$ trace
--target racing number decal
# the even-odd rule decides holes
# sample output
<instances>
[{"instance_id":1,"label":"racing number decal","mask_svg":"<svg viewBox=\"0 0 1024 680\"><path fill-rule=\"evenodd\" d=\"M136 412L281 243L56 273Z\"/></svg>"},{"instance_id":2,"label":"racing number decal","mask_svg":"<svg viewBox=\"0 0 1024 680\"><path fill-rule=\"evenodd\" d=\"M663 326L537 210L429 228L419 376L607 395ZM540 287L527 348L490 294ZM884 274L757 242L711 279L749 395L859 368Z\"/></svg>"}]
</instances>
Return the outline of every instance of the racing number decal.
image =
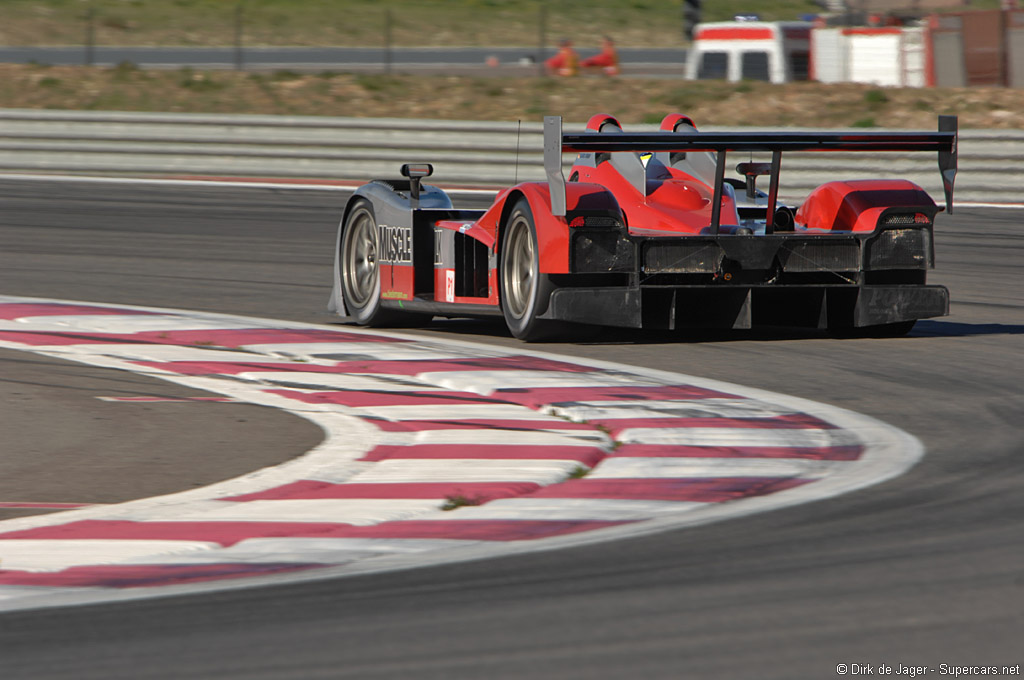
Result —
<instances>
[{"instance_id":1,"label":"racing number decal","mask_svg":"<svg viewBox=\"0 0 1024 680\"><path fill-rule=\"evenodd\" d=\"M378 240L379 246L378 261L387 264L412 264L412 227L398 227L380 224L378 228Z\"/></svg>"}]
</instances>

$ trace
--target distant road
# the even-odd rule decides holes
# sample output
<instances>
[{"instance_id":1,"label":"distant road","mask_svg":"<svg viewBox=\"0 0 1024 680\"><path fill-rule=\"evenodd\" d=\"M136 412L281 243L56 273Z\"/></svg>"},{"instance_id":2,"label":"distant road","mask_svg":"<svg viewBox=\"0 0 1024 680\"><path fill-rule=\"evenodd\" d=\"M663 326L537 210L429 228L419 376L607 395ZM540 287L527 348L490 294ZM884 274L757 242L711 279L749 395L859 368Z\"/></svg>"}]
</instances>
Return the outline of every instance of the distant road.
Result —
<instances>
[{"instance_id":1,"label":"distant road","mask_svg":"<svg viewBox=\"0 0 1024 680\"><path fill-rule=\"evenodd\" d=\"M382 48L354 47L245 47L241 54L241 66L248 70L294 70L385 71L388 67L399 72L442 72L457 73L489 71L503 75L532 74L537 70L538 47L501 48L395 48L389 51ZM177 68L187 66L204 69L234 69L240 63L234 47L95 47L90 55L85 45L57 47L0 47L0 63L36 63L54 65L80 65L88 63L99 66L112 66L128 61L142 68ZM685 48L620 48L619 53L625 75L682 75L687 53ZM597 52L596 48L578 50L583 58ZM555 46L545 49L545 57L555 54ZM497 59L497 66L487 65L492 57Z\"/></svg>"}]
</instances>

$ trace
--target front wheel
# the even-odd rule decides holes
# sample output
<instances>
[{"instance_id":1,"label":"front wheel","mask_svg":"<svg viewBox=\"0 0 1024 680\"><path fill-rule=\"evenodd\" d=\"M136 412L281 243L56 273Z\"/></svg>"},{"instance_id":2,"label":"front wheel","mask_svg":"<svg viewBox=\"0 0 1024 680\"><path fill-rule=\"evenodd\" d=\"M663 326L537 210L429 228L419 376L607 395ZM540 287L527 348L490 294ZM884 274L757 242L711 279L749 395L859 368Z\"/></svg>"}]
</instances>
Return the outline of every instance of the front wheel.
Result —
<instances>
[{"instance_id":1,"label":"front wheel","mask_svg":"<svg viewBox=\"0 0 1024 680\"><path fill-rule=\"evenodd\" d=\"M542 339L557 331L559 325L547 320L537 318L546 308L553 287L540 272L538 245L534 220L527 199L520 199L515 205L503 230L499 271L501 308L508 328L514 337L527 341L534 341Z\"/></svg>"},{"instance_id":2,"label":"front wheel","mask_svg":"<svg viewBox=\"0 0 1024 680\"><path fill-rule=\"evenodd\" d=\"M349 316L360 325L373 326L411 327L427 325L433 315L382 309L377 226L372 206L366 199L358 199L345 221L340 248L340 281L344 302Z\"/></svg>"},{"instance_id":3,"label":"front wheel","mask_svg":"<svg viewBox=\"0 0 1024 680\"><path fill-rule=\"evenodd\" d=\"M380 275L377 257L378 250L376 222L372 207L368 201L359 200L346 219L340 247L340 273L342 293L348 314L359 324L370 325L381 321L383 315L380 306Z\"/></svg>"}]
</instances>

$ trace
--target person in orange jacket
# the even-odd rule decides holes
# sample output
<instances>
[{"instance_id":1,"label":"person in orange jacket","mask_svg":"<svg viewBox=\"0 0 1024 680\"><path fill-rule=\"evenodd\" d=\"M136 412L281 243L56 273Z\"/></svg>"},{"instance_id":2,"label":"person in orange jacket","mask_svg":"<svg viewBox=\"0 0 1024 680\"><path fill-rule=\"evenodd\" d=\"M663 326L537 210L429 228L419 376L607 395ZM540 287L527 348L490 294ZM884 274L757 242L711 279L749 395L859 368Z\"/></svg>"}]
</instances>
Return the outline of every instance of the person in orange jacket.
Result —
<instances>
[{"instance_id":1,"label":"person in orange jacket","mask_svg":"<svg viewBox=\"0 0 1024 680\"><path fill-rule=\"evenodd\" d=\"M574 76L578 74L579 66L579 57L572 45L572 41L566 38L560 41L560 48L558 53L545 62L548 72L554 74L561 76Z\"/></svg>"},{"instance_id":2,"label":"person in orange jacket","mask_svg":"<svg viewBox=\"0 0 1024 680\"><path fill-rule=\"evenodd\" d=\"M582 66L586 68L601 68L606 75L617 75L620 73L618 56L613 41L610 37L605 36L602 41L602 49L600 53L586 59L582 62Z\"/></svg>"}]
</instances>

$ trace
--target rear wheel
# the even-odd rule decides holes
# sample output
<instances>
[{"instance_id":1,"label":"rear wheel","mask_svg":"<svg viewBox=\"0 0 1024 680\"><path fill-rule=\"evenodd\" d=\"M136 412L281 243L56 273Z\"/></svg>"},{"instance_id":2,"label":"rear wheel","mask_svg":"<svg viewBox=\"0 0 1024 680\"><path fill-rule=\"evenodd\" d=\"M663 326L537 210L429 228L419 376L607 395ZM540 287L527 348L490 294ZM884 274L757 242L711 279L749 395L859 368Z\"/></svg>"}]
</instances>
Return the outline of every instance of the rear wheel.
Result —
<instances>
[{"instance_id":1,"label":"rear wheel","mask_svg":"<svg viewBox=\"0 0 1024 680\"><path fill-rule=\"evenodd\" d=\"M520 199L514 207L503 230L499 272L501 308L508 328L515 337L527 341L540 340L556 332L561 325L537 317L546 307L552 288L546 277L540 273L538 248L535 224L527 199Z\"/></svg>"}]
</instances>

